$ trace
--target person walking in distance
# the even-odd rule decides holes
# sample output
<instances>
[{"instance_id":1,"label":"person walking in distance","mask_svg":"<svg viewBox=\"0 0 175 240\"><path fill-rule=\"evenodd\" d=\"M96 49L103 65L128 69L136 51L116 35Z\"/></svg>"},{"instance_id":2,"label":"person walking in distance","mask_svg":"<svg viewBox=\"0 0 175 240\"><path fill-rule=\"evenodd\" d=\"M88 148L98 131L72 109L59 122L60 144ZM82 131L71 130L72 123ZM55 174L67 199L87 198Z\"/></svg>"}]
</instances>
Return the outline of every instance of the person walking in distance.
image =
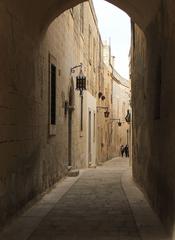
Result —
<instances>
[{"instance_id":1,"label":"person walking in distance","mask_svg":"<svg viewBox=\"0 0 175 240\"><path fill-rule=\"evenodd\" d=\"M120 150L122 158L123 157L125 150L124 145L121 145Z\"/></svg>"},{"instance_id":2,"label":"person walking in distance","mask_svg":"<svg viewBox=\"0 0 175 240\"><path fill-rule=\"evenodd\" d=\"M129 149L127 144L124 148L125 156L128 157L129 157Z\"/></svg>"}]
</instances>

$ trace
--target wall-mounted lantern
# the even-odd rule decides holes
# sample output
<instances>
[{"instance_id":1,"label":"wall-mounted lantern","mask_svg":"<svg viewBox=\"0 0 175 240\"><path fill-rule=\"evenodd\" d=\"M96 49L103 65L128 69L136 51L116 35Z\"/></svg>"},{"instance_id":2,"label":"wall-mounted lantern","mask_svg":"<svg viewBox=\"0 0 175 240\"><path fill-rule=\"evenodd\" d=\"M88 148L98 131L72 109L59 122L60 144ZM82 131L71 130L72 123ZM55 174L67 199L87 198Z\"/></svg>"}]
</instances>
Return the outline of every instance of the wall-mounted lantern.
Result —
<instances>
[{"instance_id":1,"label":"wall-mounted lantern","mask_svg":"<svg viewBox=\"0 0 175 240\"><path fill-rule=\"evenodd\" d=\"M99 92L98 94L99 100L101 98L102 101L104 101L106 97L104 96L102 92Z\"/></svg>"},{"instance_id":2,"label":"wall-mounted lantern","mask_svg":"<svg viewBox=\"0 0 175 240\"><path fill-rule=\"evenodd\" d=\"M122 124L119 118L118 125L120 128Z\"/></svg>"},{"instance_id":3,"label":"wall-mounted lantern","mask_svg":"<svg viewBox=\"0 0 175 240\"><path fill-rule=\"evenodd\" d=\"M98 98L100 99L103 95L103 93L101 92L98 93Z\"/></svg>"},{"instance_id":4,"label":"wall-mounted lantern","mask_svg":"<svg viewBox=\"0 0 175 240\"><path fill-rule=\"evenodd\" d=\"M129 123L131 122L131 113L129 112L129 108L127 111L127 114L125 118L126 122Z\"/></svg>"},{"instance_id":5,"label":"wall-mounted lantern","mask_svg":"<svg viewBox=\"0 0 175 240\"><path fill-rule=\"evenodd\" d=\"M83 65L81 62L80 65L75 66L71 68L71 73L75 72L74 71L74 69L79 68L80 68L80 70L79 74L76 78L76 90L79 90L80 92L81 97L83 95L83 91L86 90L86 77L83 73L82 67Z\"/></svg>"},{"instance_id":6,"label":"wall-mounted lantern","mask_svg":"<svg viewBox=\"0 0 175 240\"><path fill-rule=\"evenodd\" d=\"M82 67L83 65L81 62L80 64L71 68L71 73L74 73L76 68L80 68L80 71L78 76L76 76L76 90L79 90L80 91L81 103L81 117L80 115L81 121L81 126L80 128L82 132L83 130L83 91L86 90L86 77L83 73Z\"/></svg>"},{"instance_id":7,"label":"wall-mounted lantern","mask_svg":"<svg viewBox=\"0 0 175 240\"><path fill-rule=\"evenodd\" d=\"M104 113L104 117L107 118L109 117L110 113L108 109L108 107L98 106L97 105L97 110L100 109L105 109L106 111Z\"/></svg>"},{"instance_id":8,"label":"wall-mounted lantern","mask_svg":"<svg viewBox=\"0 0 175 240\"><path fill-rule=\"evenodd\" d=\"M102 101L106 100L105 99L105 96L104 95L101 97Z\"/></svg>"},{"instance_id":9,"label":"wall-mounted lantern","mask_svg":"<svg viewBox=\"0 0 175 240\"><path fill-rule=\"evenodd\" d=\"M108 108L104 113L105 118L108 118L110 114L110 111L109 113Z\"/></svg>"},{"instance_id":10,"label":"wall-mounted lantern","mask_svg":"<svg viewBox=\"0 0 175 240\"><path fill-rule=\"evenodd\" d=\"M121 127L122 125L122 121L121 123L120 119L109 119L112 121L117 121L118 126Z\"/></svg>"}]
</instances>

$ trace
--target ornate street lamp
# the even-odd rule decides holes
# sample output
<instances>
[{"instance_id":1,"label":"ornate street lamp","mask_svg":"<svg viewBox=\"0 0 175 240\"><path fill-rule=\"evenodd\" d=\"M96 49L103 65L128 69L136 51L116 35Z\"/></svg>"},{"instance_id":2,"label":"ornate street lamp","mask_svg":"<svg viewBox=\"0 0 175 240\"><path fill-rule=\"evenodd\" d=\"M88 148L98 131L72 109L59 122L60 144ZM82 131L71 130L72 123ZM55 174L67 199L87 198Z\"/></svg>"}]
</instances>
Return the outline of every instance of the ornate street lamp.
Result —
<instances>
[{"instance_id":1,"label":"ornate street lamp","mask_svg":"<svg viewBox=\"0 0 175 240\"><path fill-rule=\"evenodd\" d=\"M121 123L120 119L109 119L112 121L117 121L118 126L121 127L122 125L122 121Z\"/></svg>"},{"instance_id":2,"label":"ornate street lamp","mask_svg":"<svg viewBox=\"0 0 175 240\"><path fill-rule=\"evenodd\" d=\"M119 118L118 125L120 128L122 124Z\"/></svg>"},{"instance_id":3,"label":"ornate street lamp","mask_svg":"<svg viewBox=\"0 0 175 240\"><path fill-rule=\"evenodd\" d=\"M83 130L83 91L86 90L86 77L83 73L82 68L83 64L81 62L80 65L75 66L71 68L71 73L74 73L75 72L74 69L79 68L80 68L80 71L78 76L76 76L76 90L79 90L80 91L81 103L81 117L80 115L81 121L81 126L80 128L82 132Z\"/></svg>"},{"instance_id":4,"label":"ornate street lamp","mask_svg":"<svg viewBox=\"0 0 175 240\"><path fill-rule=\"evenodd\" d=\"M108 108L104 113L105 118L108 118L110 114L110 111L109 113Z\"/></svg>"},{"instance_id":5,"label":"ornate street lamp","mask_svg":"<svg viewBox=\"0 0 175 240\"><path fill-rule=\"evenodd\" d=\"M74 68L79 67L80 67L80 71L78 76L76 78L76 90L79 90L80 92L80 96L84 95L83 94L83 91L86 90L86 77L83 73L82 68L82 64L79 65L74 67Z\"/></svg>"},{"instance_id":6,"label":"ornate street lamp","mask_svg":"<svg viewBox=\"0 0 175 240\"><path fill-rule=\"evenodd\" d=\"M104 95L102 94L104 93L100 92L98 94L99 99Z\"/></svg>"},{"instance_id":7,"label":"ornate street lamp","mask_svg":"<svg viewBox=\"0 0 175 240\"><path fill-rule=\"evenodd\" d=\"M127 111L127 114L125 118L126 122L129 123L131 122L131 113L129 112L129 108Z\"/></svg>"},{"instance_id":8,"label":"ornate street lamp","mask_svg":"<svg viewBox=\"0 0 175 240\"><path fill-rule=\"evenodd\" d=\"M101 97L102 101L106 100L105 99L105 96L104 95Z\"/></svg>"},{"instance_id":9,"label":"ornate street lamp","mask_svg":"<svg viewBox=\"0 0 175 240\"><path fill-rule=\"evenodd\" d=\"M106 111L104 113L104 117L107 118L109 117L110 113L108 110L108 107L98 106L97 105L97 110L100 109L105 109Z\"/></svg>"},{"instance_id":10,"label":"ornate street lamp","mask_svg":"<svg viewBox=\"0 0 175 240\"><path fill-rule=\"evenodd\" d=\"M105 97L102 92L99 92L98 94L99 100L101 98L102 101L106 100L105 99Z\"/></svg>"}]
</instances>

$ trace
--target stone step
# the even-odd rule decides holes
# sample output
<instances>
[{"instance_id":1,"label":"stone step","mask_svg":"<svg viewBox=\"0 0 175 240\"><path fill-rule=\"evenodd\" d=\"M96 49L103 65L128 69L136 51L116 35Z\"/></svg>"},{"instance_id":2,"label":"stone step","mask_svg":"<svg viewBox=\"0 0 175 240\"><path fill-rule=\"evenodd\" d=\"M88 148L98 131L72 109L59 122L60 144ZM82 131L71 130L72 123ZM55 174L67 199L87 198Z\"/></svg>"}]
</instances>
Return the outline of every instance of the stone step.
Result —
<instances>
[{"instance_id":1,"label":"stone step","mask_svg":"<svg viewBox=\"0 0 175 240\"><path fill-rule=\"evenodd\" d=\"M71 177L77 177L79 174L79 169L74 169L69 171L68 172L68 176Z\"/></svg>"},{"instance_id":2,"label":"stone step","mask_svg":"<svg viewBox=\"0 0 175 240\"><path fill-rule=\"evenodd\" d=\"M92 164L88 166L90 167L88 168L94 168L98 167L94 164Z\"/></svg>"}]
</instances>

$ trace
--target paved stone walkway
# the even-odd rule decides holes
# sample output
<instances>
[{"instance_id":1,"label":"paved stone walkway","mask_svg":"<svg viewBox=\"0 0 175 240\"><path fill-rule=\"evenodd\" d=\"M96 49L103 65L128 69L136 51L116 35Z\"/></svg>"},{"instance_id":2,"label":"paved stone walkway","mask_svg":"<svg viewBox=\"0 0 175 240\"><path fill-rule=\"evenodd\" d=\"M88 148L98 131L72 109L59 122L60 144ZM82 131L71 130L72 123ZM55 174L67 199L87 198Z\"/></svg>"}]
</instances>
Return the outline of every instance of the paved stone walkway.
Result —
<instances>
[{"instance_id":1,"label":"paved stone walkway","mask_svg":"<svg viewBox=\"0 0 175 240\"><path fill-rule=\"evenodd\" d=\"M56 186L53 190L16 220L1 233L0 239L5 240L142 240L168 240L159 221L145 200L142 193L140 192L131 180L130 171L127 159L118 158L107 162L104 166L94 169L90 169L82 171L79 177L73 178L67 178Z\"/></svg>"}]
</instances>

